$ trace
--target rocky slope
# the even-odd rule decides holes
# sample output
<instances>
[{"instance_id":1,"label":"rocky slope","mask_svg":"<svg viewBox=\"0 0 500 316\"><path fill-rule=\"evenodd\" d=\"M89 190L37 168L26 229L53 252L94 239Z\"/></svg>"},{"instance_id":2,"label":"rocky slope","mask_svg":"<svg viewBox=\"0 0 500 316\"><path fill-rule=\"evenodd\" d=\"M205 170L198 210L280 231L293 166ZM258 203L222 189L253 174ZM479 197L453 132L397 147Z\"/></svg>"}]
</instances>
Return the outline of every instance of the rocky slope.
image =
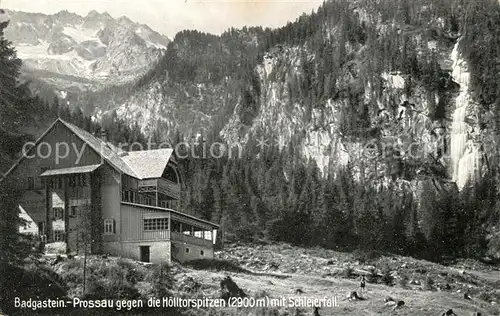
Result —
<instances>
[{"instance_id":1,"label":"rocky slope","mask_svg":"<svg viewBox=\"0 0 500 316\"><path fill-rule=\"evenodd\" d=\"M106 13L90 12L84 17L65 11L50 15L10 11L6 11L10 18L10 23L5 33L6 38L14 43L19 56L23 61L23 72L28 79L41 81L59 91L77 91L100 88L104 85L121 84L137 79L151 68L159 59L169 42L168 38L154 31L146 25L136 23L125 17L115 19Z\"/></svg>"},{"instance_id":2,"label":"rocky slope","mask_svg":"<svg viewBox=\"0 0 500 316\"><path fill-rule=\"evenodd\" d=\"M425 28L382 20L380 13L366 9L354 10L359 23L368 24L384 38L395 37L399 50L404 44L413 47L419 64L430 63L433 58L439 63L435 71L438 88L430 88L428 83L418 79L405 68L379 66L379 72L367 71L374 61L370 56L374 49L359 42L347 42L345 46L347 59L330 80L334 82L334 93L328 93L315 104L310 104L298 87L308 80L324 80L307 73L307 66L317 75L322 66L313 49L312 38L299 45L284 44L269 48L254 69L259 93L254 98L255 107L249 110L244 90L254 90L248 83L244 89L234 73L215 83L208 80L200 79L181 84L173 78L168 68L159 64L157 71L165 75L153 77L123 100L99 107L98 118L113 113L130 121L138 121L145 133L150 134L159 126L164 136L170 136L176 129L186 134L206 133L213 128L220 128L220 135L230 143L246 143L257 134L263 133L272 145L286 144L295 137L299 138L300 148L305 156L314 158L322 170L334 165L355 164L360 177L372 179L396 174L404 178L415 178L417 174L447 173L454 169L453 179L460 177L462 186L466 175L458 174L459 159L465 164L464 152L466 138L461 130L465 106L462 100L469 98L462 68L464 63L458 54L459 34L451 32L441 18L434 16ZM333 45L339 38L339 25L325 22L320 33L325 45ZM173 42L178 58L183 59L198 47L186 40L180 38ZM366 110L367 122L345 122L352 119L353 95L361 109ZM231 35L246 43L259 42L259 34L241 31ZM370 148L387 157L371 157ZM409 170L399 170L403 159ZM396 151L407 153L401 157L394 155ZM211 45L218 45L225 39L218 39ZM432 34L431 29L437 29L439 35ZM222 58L234 58L230 53ZM411 149L417 153L412 155L408 154ZM310 90L316 89L314 82ZM220 44L226 50L228 45ZM440 113L436 115L438 106Z\"/></svg>"}]
</instances>

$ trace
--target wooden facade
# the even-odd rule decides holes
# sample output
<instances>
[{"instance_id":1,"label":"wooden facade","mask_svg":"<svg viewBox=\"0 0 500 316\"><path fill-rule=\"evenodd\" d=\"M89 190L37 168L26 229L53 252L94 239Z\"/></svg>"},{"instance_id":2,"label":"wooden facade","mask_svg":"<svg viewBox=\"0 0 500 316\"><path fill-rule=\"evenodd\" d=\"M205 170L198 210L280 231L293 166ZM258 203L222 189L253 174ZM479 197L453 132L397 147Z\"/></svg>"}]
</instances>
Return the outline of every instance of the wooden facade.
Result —
<instances>
[{"instance_id":1,"label":"wooden facade","mask_svg":"<svg viewBox=\"0 0 500 316\"><path fill-rule=\"evenodd\" d=\"M22 214L31 224L20 231L38 235L41 241L48 243L59 242L65 243L67 253L81 253L85 251L128 257L139 260L157 262L170 261L173 257L181 261L207 256L213 256L213 246L215 242L217 225L178 211L181 185L175 162L168 151L148 151L127 157L128 153L116 152L112 145L74 126L59 119L37 141L31 150L10 169L0 184L13 187L23 193L19 202L19 208ZM55 151L49 152L48 148L62 148L61 144L67 144L70 149L64 158ZM149 169L148 158L154 160L151 164L154 168ZM42 153L43 147L48 149Z\"/></svg>"}]
</instances>

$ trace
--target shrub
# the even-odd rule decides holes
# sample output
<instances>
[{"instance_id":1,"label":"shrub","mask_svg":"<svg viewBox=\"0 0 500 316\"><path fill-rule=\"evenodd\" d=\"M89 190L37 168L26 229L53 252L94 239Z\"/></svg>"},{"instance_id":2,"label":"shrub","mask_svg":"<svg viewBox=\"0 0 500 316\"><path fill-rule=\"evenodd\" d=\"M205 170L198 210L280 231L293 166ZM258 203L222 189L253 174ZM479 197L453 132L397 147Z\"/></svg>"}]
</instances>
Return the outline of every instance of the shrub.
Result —
<instances>
[{"instance_id":1,"label":"shrub","mask_svg":"<svg viewBox=\"0 0 500 316\"><path fill-rule=\"evenodd\" d=\"M140 281L144 280L145 276L145 275L142 270L140 270L138 266L131 263L131 262L124 259L118 259L116 263L118 267L124 271L125 275L125 279L132 284L136 284L139 280Z\"/></svg>"},{"instance_id":2,"label":"shrub","mask_svg":"<svg viewBox=\"0 0 500 316\"><path fill-rule=\"evenodd\" d=\"M120 279L93 279L89 281L89 288L85 296L86 299L136 299L140 297L138 290L131 284L122 278Z\"/></svg>"},{"instance_id":3,"label":"shrub","mask_svg":"<svg viewBox=\"0 0 500 316\"><path fill-rule=\"evenodd\" d=\"M490 302L494 300L494 295L493 297L492 293L488 292L481 292L478 296L478 298L484 301L489 302Z\"/></svg>"},{"instance_id":4,"label":"shrub","mask_svg":"<svg viewBox=\"0 0 500 316\"><path fill-rule=\"evenodd\" d=\"M435 283L433 279L428 275L425 280L424 285L424 289L427 290L431 291L434 290L434 285Z\"/></svg>"},{"instance_id":5,"label":"shrub","mask_svg":"<svg viewBox=\"0 0 500 316\"><path fill-rule=\"evenodd\" d=\"M378 283L379 276L375 267L371 267L368 269L369 273L367 278L367 282L372 283Z\"/></svg>"},{"instance_id":6,"label":"shrub","mask_svg":"<svg viewBox=\"0 0 500 316\"><path fill-rule=\"evenodd\" d=\"M350 278L354 277L354 270L351 266L347 266L343 271L342 274L345 278Z\"/></svg>"},{"instance_id":7,"label":"shrub","mask_svg":"<svg viewBox=\"0 0 500 316\"><path fill-rule=\"evenodd\" d=\"M385 285L392 286L394 282L394 278L392 274L390 273L392 272L389 267L386 267L383 272L382 277L382 281Z\"/></svg>"},{"instance_id":8,"label":"shrub","mask_svg":"<svg viewBox=\"0 0 500 316\"><path fill-rule=\"evenodd\" d=\"M381 256L379 252L372 250L355 250L353 253L353 258L358 261L362 264L364 264L371 263L376 260Z\"/></svg>"},{"instance_id":9,"label":"shrub","mask_svg":"<svg viewBox=\"0 0 500 316\"><path fill-rule=\"evenodd\" d=\"M172 275L171 268L168 264L162 263L153 267L153 273L148 276L147 280L152 286L153 292L153 296L158 297L162 297L169 296L174 284L174 279Z\"/></svg>"},{"instance_id":10,"label":"shrub","mask_svg":"<svg viewBox=\"0 0 500 316\"><path fill-rule=\"evenodd\" d=\"M409 279L407 275L405 274L403 274L400 279L399 281L399 285L403 288L407 288L408 287Z\"/></svg>"}]
</instances>

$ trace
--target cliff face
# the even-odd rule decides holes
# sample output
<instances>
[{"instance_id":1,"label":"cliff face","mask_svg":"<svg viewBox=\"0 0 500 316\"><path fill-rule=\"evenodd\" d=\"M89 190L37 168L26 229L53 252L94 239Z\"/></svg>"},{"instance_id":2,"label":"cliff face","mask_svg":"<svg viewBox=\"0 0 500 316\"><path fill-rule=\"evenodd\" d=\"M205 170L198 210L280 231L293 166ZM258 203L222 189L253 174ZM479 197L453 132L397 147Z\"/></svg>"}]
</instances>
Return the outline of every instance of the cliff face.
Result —
<instances>
[{"instance_id":1,"label":"cliff face","mask_svg":"<svg viewBox=\"0 0 500 316\"><path fill-rule=\"evenodd\" d=\"M266 145L281 147L291 142L307 157L313 158L325 173L346 166L352 167L359 181L399 179L406 181L430 178L455 182L458 188L484 174L486 166L485 143L484 123L491 119L470 93L470 68L460 49L464 41L454 11L458 5L442 8L421 3L401 9L394 9L381 3L330 1L313 16L302 16L297 22L277 31L257 29L231 30L219 37L195 32L186 32L178 35L170 45L166 57L130 94L120 100L99 102L96 112L97 119L115 115L129 121L137 121L145 133L151 135L156 132L164 139L171 138L176 130L187 136L214 133L231 143L247 144L251 138L254 143L258 135L267 139ZM293 35L279 35L288 32Z\"/></svg>"}]
</instances>

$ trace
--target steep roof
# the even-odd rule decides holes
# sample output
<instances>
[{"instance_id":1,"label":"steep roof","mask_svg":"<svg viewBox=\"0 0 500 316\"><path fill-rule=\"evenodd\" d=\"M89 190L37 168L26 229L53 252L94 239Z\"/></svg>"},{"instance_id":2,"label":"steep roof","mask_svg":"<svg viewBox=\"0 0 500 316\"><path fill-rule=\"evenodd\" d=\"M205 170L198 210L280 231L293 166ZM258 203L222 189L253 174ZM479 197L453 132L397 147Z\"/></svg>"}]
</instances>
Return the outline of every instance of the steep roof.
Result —
<instances>
[{"instance_id":1,"label":"steep roof","mask_svg":"<svg viewBox=\"0 0 500 316\"><path fill-rule=\"evenodd\" d=\"M119 171L134 177L139 178L135 171L122 160L120 156L126 152L122 150L108 142L103 141L103 140L80 128L61 119L57 119L62 123L68 128L83 141L88 144L91 148L104 158L108 163L114 167Z\"/></svg>"},{"instance_id":2,"label":"steep roof","mask_svg":"<svg viewBox=\"0 0 500 316\"><path fill-rule=\"evenodd\" d=\"M35 146L39 144L48 133L59 122L67 128L90 147L108 163L118 171L139 179L154 178L161 177L162 174L172 156L173 149L163 149L131 152L127 152L117 147L110 143L105 141L78 127L59 118L42 134L35 143ZM25 157L21 157L0 180L1 183L20 163ZM92 168L97 167L93 165Z\"/></svg>"},{"instance_id":3,"label":"steep roof","mask_svg":"<svg viewBox=\"0 0 500 316\"><path fill-rule=\"evenodd\" d=\"M143 151L132 151L121 157L124 162L131 168L132 168L137 175L140 179L157 178L161 177L166 166L171 157L174 149L162 149Z\"/></svg>"},{"instance_id":4,"label":"steep roof","mask_svg":"<svg viewBox=\"0 0 500 316\"><path fill-rule=\"evenodd\" d=\"M124 173L139 179L158 178L162 176L163 172L172 156L173 149L162 149L127 152L107 142L72 124L58 119L74 133L91 147L109 163L117 169Z\"/></svg>"}]
</instances>

